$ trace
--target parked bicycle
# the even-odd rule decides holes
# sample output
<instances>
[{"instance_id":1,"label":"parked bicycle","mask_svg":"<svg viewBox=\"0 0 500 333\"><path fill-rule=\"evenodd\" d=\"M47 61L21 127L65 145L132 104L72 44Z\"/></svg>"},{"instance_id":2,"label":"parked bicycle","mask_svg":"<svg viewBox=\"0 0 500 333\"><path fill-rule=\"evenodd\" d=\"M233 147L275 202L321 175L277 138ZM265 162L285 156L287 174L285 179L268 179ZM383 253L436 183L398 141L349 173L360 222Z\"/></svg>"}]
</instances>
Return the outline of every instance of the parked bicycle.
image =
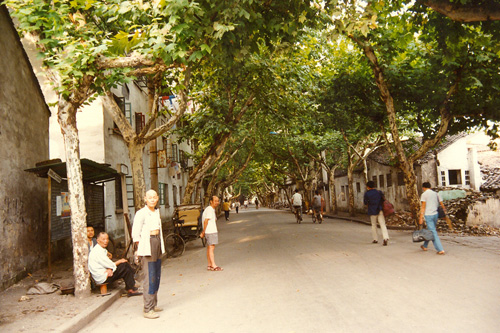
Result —
<instances>
[{"instance_id":1,"label":"parked bicycle","mask_svg":"<svg viewBox=\"0 0 500 333\"><path fill-rule=\"evenodd\" d=\"M175 229L165 237L165 249L168 257L174 258L184 254L186 243L198 238L203 230L201 219L201 205L184 205L176 207L172 220ZM207 246L205 238L201 238L203 247Z\"/></svg>"}]
</instances>

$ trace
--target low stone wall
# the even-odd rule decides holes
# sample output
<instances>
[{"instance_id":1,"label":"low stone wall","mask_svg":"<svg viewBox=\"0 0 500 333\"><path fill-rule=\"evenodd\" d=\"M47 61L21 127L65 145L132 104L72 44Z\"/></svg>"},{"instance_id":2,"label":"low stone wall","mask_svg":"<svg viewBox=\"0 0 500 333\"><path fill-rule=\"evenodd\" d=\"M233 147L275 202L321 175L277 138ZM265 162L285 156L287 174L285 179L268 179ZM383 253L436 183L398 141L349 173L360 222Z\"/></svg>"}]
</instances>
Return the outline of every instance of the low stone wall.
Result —
<instances>
[{"instance_id":1,"label":"low stone wall","mask_svg":"<svg viewBox=\"0 0 500 333\"><path fill-rule=\"evenodd\" d=\"M473 205L469 206L469 210L467 215L466 224L469 225L486 225L498 228L500 228L500 219L498 215L500 211L500 198L489 197L491 198L486 198L482 201L475 202Z\"/></svg>"}]
</instances>

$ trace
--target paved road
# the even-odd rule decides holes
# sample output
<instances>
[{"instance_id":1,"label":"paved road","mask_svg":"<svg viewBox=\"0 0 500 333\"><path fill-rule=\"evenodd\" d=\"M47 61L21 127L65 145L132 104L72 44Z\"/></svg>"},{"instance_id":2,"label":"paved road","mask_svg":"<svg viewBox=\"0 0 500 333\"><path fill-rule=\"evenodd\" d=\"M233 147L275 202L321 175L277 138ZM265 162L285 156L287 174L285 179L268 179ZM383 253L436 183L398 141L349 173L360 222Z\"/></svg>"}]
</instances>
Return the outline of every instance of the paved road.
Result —
<instances>
[{"instance_id":1,"label":"paved road","mask_svg":"<svg viewBox=\"0 0 500 333\"><path fill-rule=\"evenodd\" d=\"M391 240L388 247L371 243L370 227L362 224L330 219L319 225L311 223L309 219L301 225L296 224L291 213L262 209L243 210L237 215L232 213L229 222L219 219L220 244L216 249L216 262L226 270L222 272L206 272L205 248L198 241L190 243L182 257L164 262L162 279L159 295L159 305L166 309L157 320L142 319L142 297L122 298L87 327L85 332L230 332L500 332L500 293L500 252L492 247L485 249L479 246L471 246L452 239L442 241L448 255L438 257L433 250L422 252L418 245L412 243L409 231L390 231ZM500 246L499 238L492 238L487 241Z\"/></svg>"}]
</instances>

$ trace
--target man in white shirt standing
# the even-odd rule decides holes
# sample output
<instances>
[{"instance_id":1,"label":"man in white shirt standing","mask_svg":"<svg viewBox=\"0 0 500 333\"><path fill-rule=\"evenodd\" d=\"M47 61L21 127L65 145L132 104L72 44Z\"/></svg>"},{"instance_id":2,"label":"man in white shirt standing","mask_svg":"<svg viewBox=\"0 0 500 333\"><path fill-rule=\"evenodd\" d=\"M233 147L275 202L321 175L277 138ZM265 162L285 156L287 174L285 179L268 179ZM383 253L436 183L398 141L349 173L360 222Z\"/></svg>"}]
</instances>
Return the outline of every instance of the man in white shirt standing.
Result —
<instances>
[{"instance_id":1,"label":"man in white shirt standing","mask_svg":"<svg viewBox=\"0 0 500 333\"><path fill-rule=\"evenodd\" d=\"M155 319L160 316L156 313L164 310L157 306L157 295L160 283L161 273L161 256L165 252L160 215L156 205L159 199L155 190L148 190L145 197L146 206L139 210L135 215L132 230L132 237L137 251L137 255L141 258L144 277L142 285L144 293L144 317L150 319Z\"/></svg>"},{"instance_id":2,"label":"man in white shirt standing","mask_svg":"<svg viewBox=\"0 0 500 333\"><path fill-rule=\"evenodd\" d=\"M111 283L121 278L124 280L128 296L137 296L141 294L135 286L134 269L131 267L126 259L121 259L115 262L111 261L109 257L106 248L109 242L109 237L107 233L101 232L98 236L96 245L92 249L89 255L89 260L88 265L90 273L97 284Z\"/></svg>"},{"instance_id":3,"label":"man in white shirt standing","mask_svg":"<svg viewBox=\"0 0 500 333\"><path fill-rule=\"evenodd\" d=\"M201 238L205 237L207 244L207 259L208 263L207 270L212 271L222 271L223 269L215 264L214 253L214 249L218 242L218 232L216 222L216 213L215 209L220 204L218 196L212 196L210 201L210 205L206 207L204 211L202 216L203 226L203 231L200 235Z\"/></svg>"},{"instance_id":4,"label":"man in white shirt standing","mask_svg":"<svg viewBox=\"0 0 500 333\"><path fill-rule=\"evenodd\" d=\"M302 197L297 188L295 191L295 193L292 197L292 202L293 208L297 211L298 211L299 216L299 220L302 221Z\"/></svg>"}]
</instances>

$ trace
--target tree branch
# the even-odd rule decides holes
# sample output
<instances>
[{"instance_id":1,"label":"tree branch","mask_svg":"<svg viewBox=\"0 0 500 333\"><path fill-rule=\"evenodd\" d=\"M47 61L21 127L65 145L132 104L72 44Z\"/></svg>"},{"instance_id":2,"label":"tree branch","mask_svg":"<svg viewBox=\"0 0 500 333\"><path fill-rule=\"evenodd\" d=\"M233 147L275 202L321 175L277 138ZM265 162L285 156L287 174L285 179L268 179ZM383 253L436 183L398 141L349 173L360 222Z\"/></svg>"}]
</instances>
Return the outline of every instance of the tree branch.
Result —
<instances>
[{"instance_id":1,"label":"tree branch","mask_svg":"<svg viewBox=\"0 0 500 333\"><path fill-rule=\"evenodd\" d=\"M479 5L475 4L475 0L463 5L458 2L452 2L449 0L423 0L423 4L444 15L455 21L462 22L494 21L500 20L500 4L494 0L484 1Z\"/></svg>"}]
</instances>

